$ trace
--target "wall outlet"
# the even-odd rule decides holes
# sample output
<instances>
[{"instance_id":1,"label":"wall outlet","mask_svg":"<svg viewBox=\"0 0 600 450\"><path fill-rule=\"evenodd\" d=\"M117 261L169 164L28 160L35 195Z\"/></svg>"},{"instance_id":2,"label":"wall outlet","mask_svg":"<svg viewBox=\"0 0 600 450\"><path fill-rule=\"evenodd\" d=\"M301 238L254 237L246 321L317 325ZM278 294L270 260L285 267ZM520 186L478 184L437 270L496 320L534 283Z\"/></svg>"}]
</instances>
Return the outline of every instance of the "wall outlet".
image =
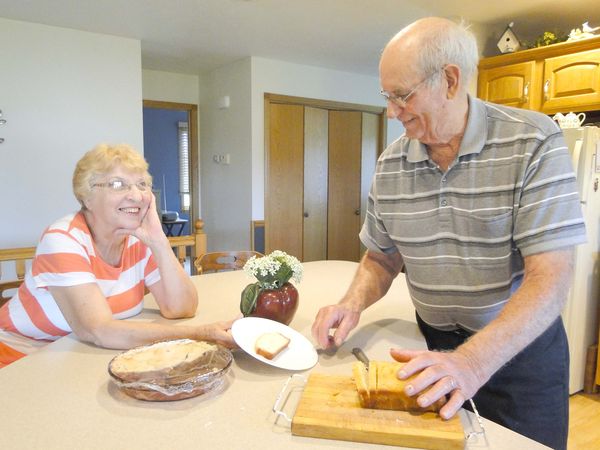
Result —
<instances>
[{"instance_id":1,"label":"wall outlet","mask_svg":"<svg viewBox=\"0 0 600 450\"><path fill-rule=\"evenodd\" d=\"M230 155L231 154L219 155L215 154L214 156L213 154L213 161L218 164L220 164L229 165L231 160Z\"/></svg>"}]
</instances>

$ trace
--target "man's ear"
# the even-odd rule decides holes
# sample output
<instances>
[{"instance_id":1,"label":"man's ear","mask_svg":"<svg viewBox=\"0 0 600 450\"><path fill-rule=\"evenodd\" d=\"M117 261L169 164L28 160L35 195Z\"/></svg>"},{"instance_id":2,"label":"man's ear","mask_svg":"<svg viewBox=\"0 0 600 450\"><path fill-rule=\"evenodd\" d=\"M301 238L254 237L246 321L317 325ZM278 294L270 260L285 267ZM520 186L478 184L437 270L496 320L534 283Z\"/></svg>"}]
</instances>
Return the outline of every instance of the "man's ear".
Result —
<instances>
[{"instance_id":1,"label":"man's ear","mask_svg":"<svg viewBox=\"0 0 600 450\"><path fill-rule=\"evenodd\" d=\"M461 73L460 68L456 65L452 64L448 64L443 68L445 78L448 86L447 97L449 99L455 98L458 92L461 81Z\"/></svg>"}]
</instances>

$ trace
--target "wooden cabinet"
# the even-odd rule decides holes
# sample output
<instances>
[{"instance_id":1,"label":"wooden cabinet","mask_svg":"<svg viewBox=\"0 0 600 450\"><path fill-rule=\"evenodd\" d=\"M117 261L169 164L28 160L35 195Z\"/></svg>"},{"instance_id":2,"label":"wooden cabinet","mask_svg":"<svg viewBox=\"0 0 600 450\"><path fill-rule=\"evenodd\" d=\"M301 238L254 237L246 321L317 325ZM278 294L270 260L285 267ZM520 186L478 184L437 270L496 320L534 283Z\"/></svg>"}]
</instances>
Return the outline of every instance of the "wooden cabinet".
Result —
<instances>
[{"instance_id":1,"label":"wooden cabinet","mask_svg":"<svg viewBox=\"0 0 600 450\"><path fill-rule=\"evenodd\" d=\"M600 110L600 37L575 42L558 44L505 55L482 59L479 65L478 96L482 99L501 104L540 111L549 114L560 112Z\"/></svg>"},{"instance_id":2,"label":"wooden cabinet","mask_svg":"<svg viewBox=\"0 0 600 450\"><path fill-rule=\"evenodd\" d=\"M528 109L532 109L531 93L532 83L535 77L535 62L530 61L528 62L507 65L481 71L478 84L478 96L483 99L495 103Z\"/></svg>"}]
</instances>

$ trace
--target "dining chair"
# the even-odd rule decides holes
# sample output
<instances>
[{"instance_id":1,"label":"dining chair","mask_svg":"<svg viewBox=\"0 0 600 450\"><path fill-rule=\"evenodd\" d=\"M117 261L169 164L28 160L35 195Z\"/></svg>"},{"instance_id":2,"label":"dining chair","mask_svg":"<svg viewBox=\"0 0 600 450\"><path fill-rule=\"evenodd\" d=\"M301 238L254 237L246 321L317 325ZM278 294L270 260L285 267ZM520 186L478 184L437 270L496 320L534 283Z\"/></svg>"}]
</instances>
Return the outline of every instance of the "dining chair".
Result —
<instances>
[{"instance_id":1,"label":"dining chair","mask_svg":"<svg viewBox=\"0 0 600 450\"><path fill-rule=\"evenodd\" d=\"M214 272L236 270L242 269L245 263L253 256L261 257L265 255L255 251L226 251L222 252L213 252L202 255L193 262L199 275L208 272Z\"/></svg>"},{"instance_id":2,"label":"dining chair","mask_svg":"<svg viewBox=\"0 0 600 450\"><path fill-rule=\"evenodd\" d=\"M36 247L26 247L20 248L0 249L0 307L14 296L14 291L20 286L24 279L26 268L26 261L32 259L35 255ZM2 263L13 264L16 277L16 279L4 280L2 278Z\"/></svg>"}]
</instances>

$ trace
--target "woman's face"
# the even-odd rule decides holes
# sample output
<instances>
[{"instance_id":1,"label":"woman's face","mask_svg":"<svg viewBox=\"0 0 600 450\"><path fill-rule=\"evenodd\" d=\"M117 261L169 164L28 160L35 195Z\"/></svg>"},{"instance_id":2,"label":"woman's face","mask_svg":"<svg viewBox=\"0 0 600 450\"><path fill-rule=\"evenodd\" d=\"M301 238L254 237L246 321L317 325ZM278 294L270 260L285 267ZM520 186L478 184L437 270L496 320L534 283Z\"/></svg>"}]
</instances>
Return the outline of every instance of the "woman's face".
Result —
<instances>
[{"instance_id":1,"label":"woman's face","mask_svg":"<svg viewBox=\"0 0 600 450\"><path fill-rule=\"evenodd\" d=\"M133 230L139 227L148 210L152 196L151 187L148 182L148 178L145 172L133 172L118 166L107 174L97 177L93 182L90 196L84 202L89 213L93 216L95 224L107 227L111 229L128 229Z\"/></svg>"}]
</instances>

